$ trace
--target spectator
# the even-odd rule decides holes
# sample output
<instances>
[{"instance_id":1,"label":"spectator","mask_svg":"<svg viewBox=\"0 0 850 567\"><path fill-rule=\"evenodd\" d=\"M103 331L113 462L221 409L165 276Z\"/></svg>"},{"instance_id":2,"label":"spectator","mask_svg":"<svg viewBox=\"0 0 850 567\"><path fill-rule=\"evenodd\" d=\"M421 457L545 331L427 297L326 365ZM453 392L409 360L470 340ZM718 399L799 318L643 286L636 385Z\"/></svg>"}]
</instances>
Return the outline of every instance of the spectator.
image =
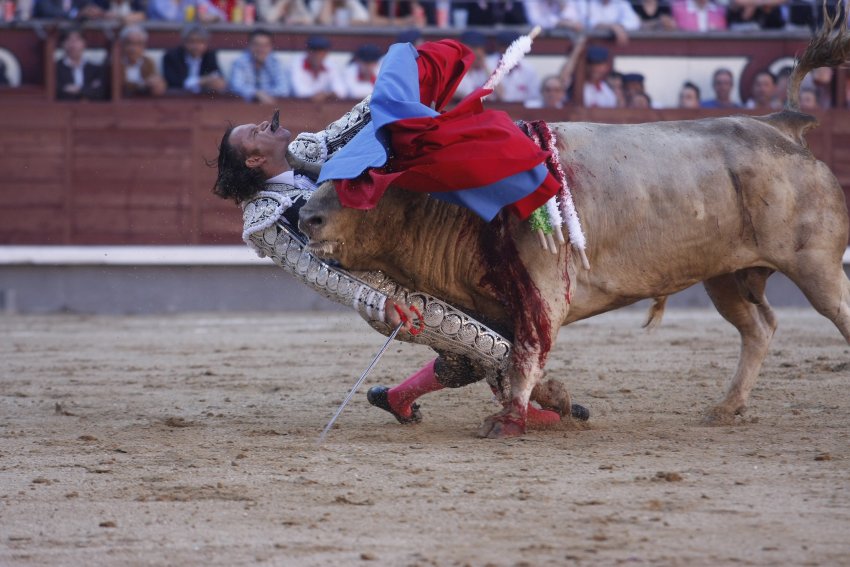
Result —
<instances>
[{"instance_id":1,"label":"spectator","mask_svg":"<svg viewBox=\"0 0 850 567\"><path fill-rule=\"evenodd\" d=\"M683 84L679 94L679 103L678 107L681 108L695 109L701 107L700 100L700 89L693 83L688 81Z\"/></svg>"},{"instance_id":2,"label":"spectator","mask_svg":"<svg viewBox=\"0 0 850 567\"><path fill-rule=\"evenodd\" d=\"M434 25L436 19L433 15L434 2L427 2L427 6L432 14L430 19L426 13L426 3L421 3L416 0L368 0L368 9L370 24L378 26L412 26L420 28L429 24Z\"/></svg>"},{"instance_id":3,"label":"spectator","mask_svg":"<svg viewBox=\"0 0 850 567\"><path fill-rule=\"evenodd\" d=\"M81 31L75 28L65 31L62 37L61 44L63 51L63 58L56 63L56 100L106 100L108 93L108 84L103 66L85 61L84 54L86 43Z\"/></svg>"},{"instance_id":4,"label":"spectator","mask_svg":"<svg viewBox=\"0 0 850 567\"><path fill-rule=\"evenodd\" d=\"M674 0L672 7L673 18L679 30L701 32L723 30L727 28L725 12L724 8L710 0Z\"/></svg>"},{"instance_id":5,"label":"spectator","mask_svg":"<svg viewBox=\"0 0 850 567\"><path fill-rule=\"evenodd\" d=\"M519 0L493 0L465 1L461 0L451 3L452 12L463 11L467 12L466 25L472 27L493 27L499 25L524 26L528 23L523 2Z\"/></svg>"},{"instance_id":6,"label":"spectator","mask_svg":"<svg viewBox=\"0 0 850 567\"><path fill-rule=\"evenodd\" d=\"M813 70L803 79L802 86L811 88L815 90L817 97L818 104L821 109L828 109L832 107L832 97L833 85L832 87L834 73L832 67L821 67Z\"/></svg>"},{"instance_id":7,"label":"spectator","mask_svg":"<svg viewBox=\"0 0 850 567\"><path fill-rule=\"evenodd\" d=\"M311 25L317 22L314 14L312 14L303 0L257 0L257 15L260 22L293 25ZM318 0L314 0L310 6L322 4Z\"/></svg>"},{"instance_id":8,"label":"spectator","mask_svg":"<svg viewBox=\"0 0 850 567\"><path fill-rule=\"evenodd\" d=\"M564 13L570 0L523 0L524 9L529 25L534 26L539 26L543 29L551 29L559 27L569 27L569 22L564 17Z\"/></svg>"},{"instance_id":9,"label":"spectator","mask_svg":"<svg viewBox=\"0 0 850 567\"><path fill-rule=\"evenodd\" d=\"M146 19L145 12L145 6L143 0L89 0L87 4L81 8L79 17L82 19L115 21L125 25L129 25L142 22Z\"/></svg>"},{"instance_id":10,"label":"spectator","mask_svg":"<svg viewBox=\"0 0 850 567\"><path fill-rule=\"evenodd\" d=\"M768 70L762 70L756 74L753 80L751 91L752 98L748 100L745 106L750 109L758 109L764 111L774 110L777 109L775 95L776 80L774 75Z\"/></svg>"},{"instance_id":11,"label":"spectator","mask_svg":"<svg viewBox=\"0 0 850 567\"><path fill-rule=\"evenodd\" d=\"M574 41L570 52L559 72L560 78L566 92L566 99L569 99L569 94L572 88L575 69L580 59L585 53L585 47L587 40L587 35L580 35L576 41Z\"/></svg>"},{"instance_id":12,"label":"spectator","mask_svg":"<svg viewBox=\"0 0 850 567\"><path fill-rule=\"evenodd\" d=\"M792 66L784 66L776 73L776 86L775 93L776 105L779 109L784 107L787 99L787 95L788 83L793 70Z\"/></svg>"},{"instance_id":13,"label":"spectator","mask_svg":"<svg viewBox=\"0 0 850 567\"><path fill-rule=\"evenodd\" d=\"M403 31L398 34L395 39L395 43L409 43L416 47L423 43L422 32L418 29L414 28L410 28Z\"/></svg>"},{"instance_id":14,"label":"spectator","mask_svg":"<svg viewBox=\"0 0 850 567\"><path fill-rule=\"evenodd\" d=\"M310 8L311 14L316 24L329 26L344 27L348 25L367 25L371 23L369 11L363 3L359 0L314 0L309 4Z\"/></svg>"},{"instance_id":15,"label":"spectator","mask_svg":"<svg viewBox=\"0 0 850 567\"><path fill-rule=\"evenodd\" d=\"M672 16L672 10L667 0L632 0L632 6L641 21L640 28L644 30L658 31L659 30L675 30L677 26Z\"/></svg>"},{"instance_id":16,"label":"spectator","mask_svg":"<svg viewBox=\"0 0 850 567\"><path fill-rule=\"evenodd\" d=\"M202 23L211 23L228 20L226 14L208 0L148 0L148 17L151 21L188 22L196 21Z\"/></svg>"},{"instance_id":17,"label":"spectator","mask_svg":"<svg viewBox=\"0 0 850 567\"><path fill-rule=\"evenodd\" d=\"M525 107L530 108L563 109L566 103L567 97L567 89L561 77L557 75L549 75L542 82L540 90L539 98L532 99L526 102Z\"/></svg>"},{"instance_id":18,"label":"spectator","mask_svg":"<svg viewBox=\"0 0 850 567\"><path fill-rule=\"evenodd\" d=\"M322 102L343 89L339 85L339 79L334 69L330 67L326 60L330 47L330 41L324 36L315 35L307 38L307 52L296 55L291 62L290 73L293 96L300 98L308 98L315 102Z\"/></svg>"},{"instance_id":19,"label":"spectator","mask_svg":"<svg viewBox=\"0 0 850 567\"><path fill-rule=\"evenodd\" d=\"M148 37L147 32L138 25L132 25L124 28L119 35L119 39L121 46L121 73L120 71L122 94L126 97L159 96L165 93L166 83L158 72L154 60L144 55Z\"/></svg>"},{"instance_id":20,"label":"spectator","mask_svg":"<svg viewBox=\"0 0 850 567\"><path fill-rule=\"evenodd\" d=\"M588 0L586 1L574 1L569 3L564 15L568 26L578 30L608 31L612 34L618 44L622 45L628 43L628 32L640 29L640 20L628 0Z\"/></svg>"},{"instance_id":21,"label":"spectator","mask_svg":"<svg viewBox=\"0 0 850 567\"><path fill-rule=\"evenodd\" d=\"M728 29L736 31L756 31L762 29L783 29L786 23L785 18L780 8L788 0L731 0L727 9L727 17Z\"/></svg>"},{"instance_id":22,"label":"spectator","mask_svg":"<svg viewBox=\"0 0 850 567\"><path fill-rule=\"evenodd\" d=\"M454 95L456 99L463 98L478 88L482 87L489 78L494 69L488 60L485 48L486 42L486 37L478 31L470 30L461 35L460 39L473 53L475 58L468 71L459 83Z\"/></svg>"},{"instance_id":23,"label":"spectator","mask_svg":"<svg viewBox=\"0 0 850 567\"><path fill-rule=\"evenodd\" d=\"M335 94L340 98L347 98L360 100L371 94L376 80L379 66L379 61L382 56L381 50L373 44L364 44L356 50L351 62L343 69L340 82L341 89Z\"/></svg>"},{"instance_id":24,"label":"spectator","mask_svg":"<svg viewBox=\"0 0 850 567\"><path fill-rule=\"evenodd\" d=\"M643 75L639 73L627 73L622 75L622 85L624 98L626 102L626 106L629 106L629 102L634 95L641 94L645 94L645 88L644 83L645 79Z\"/></svg>"},{"instance_id":25,"label":"spectator","mask_svg":"<svg viewBox=\"0 0 850 567\"><path fill-rule=\"evenodd\" d=\"M636 92L632 97L628 99L627 108L644 109L651 109L652 107L651 98L644 92Z\"/></svg>"},{"instance_id":26,"label":"spectator","mask_svg":"<svg viewBox=\"0 0 850 567\"><path fill-rule=\"evenodd\" d=\"M806 112L813 112L819 110L820 106L818 102L817 93L815 89L811 87L802 87L800 91L799 98L800 110Z\"/></svg>"},{"instance_id":27,"label":"spectator","mask_svg":"<svg viewBox=\"0 0 850 567\"><path fill-rule=\"evenodd\" d=\"M626 100L623 83L623 74L613 70L607 74L605 81L614 93L617 101L616 108L624 108L626 105Z\"/></svg>"},{"instance_id":28,"label":"spectator","mask_svg":"<svg viewBox=\"0 0 850 567\"><path fill-rule=\"evenodd\" d=\"M195 23L184 28L182 32L182 45L167 51L163 58L163 71L168 87L180 91L186 91L192 93L221 93L226 92L227 86L219 68L215 51L208 49L209 39L209 32L203 27Z\"/></svg>"},{"instance_id":29,"label":"spectator","mask_svg":"<svg viewBox=\"0 0 850 567\"><path fill-rule=\"evenodd\" d=\"M75 19L80 15L80 11L89 0L35 0L32 17L36 19L71 20Z\"/></svg>"},{"instance_id":30,"label":"spectator","mask_svg":"<svg viewBox=\"0 0 850 567\"><path fill-rule=\"evenodd\" d=\"M273 49L272 37L269 32L261 29L255 29L248 35L248 48L233 63L229 80L229 89L246 100L269 104L279 98L288 96L290 92L287 76L276 56L272 53Z\"/></svg>"},{"instance_id":31,"label":"spectator","mask_svg":"<svg viewBox=\"0 0 850 567\"><path fill-rule=\"evenodd\" d=\"M599 46L592 46L587 49L586 60L586 79L583 91L583 106L590 108L616 108L618 104L616 95L605 80L610 70L609 55L607 48Z\"/></svg>"},{"instance_id":32,"label":"spectator","mask_svg":"<svg viewBox=\"0 0 850 567\"><path fill-rule=\"evenodd\" d=\"M734 78L732 72L726 68L719 68L714 71L712 82L712 86L715 93L715 99L703 102L702 108L739 108L740 106L731 100L731 96L734 85Z\"/></svg>"},{"instance_id":33,"label":"spectator","mask_svg":"<svg viewBox=\"0 0 850 567\"><path fill-rule=\"evenodd\" d=\"M524 102L537 97L540 91L540 77L527 60L523 58L517 64L508 74L503 77L500 83L496 88L494 93L497 99L504 102ZM497 36L497 42L501 48L501 52L490 57L489 66L492 70L496 68L502 55L511 43L519 37L519 33L511 31L502 31Z\"/></svg>"}]
</instances>

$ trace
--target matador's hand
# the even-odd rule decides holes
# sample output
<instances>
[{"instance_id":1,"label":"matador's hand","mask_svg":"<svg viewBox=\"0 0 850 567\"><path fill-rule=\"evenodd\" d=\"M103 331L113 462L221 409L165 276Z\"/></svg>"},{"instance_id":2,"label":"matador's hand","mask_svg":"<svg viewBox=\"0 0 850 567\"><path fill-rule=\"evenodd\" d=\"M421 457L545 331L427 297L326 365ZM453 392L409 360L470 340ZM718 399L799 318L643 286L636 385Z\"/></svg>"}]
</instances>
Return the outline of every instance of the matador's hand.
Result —
<instances>
[{"instance_id":1,"label":"matador's hand","mask_svg":"<svg viewBox=\"0 0 850 567\"><path fill-rule=\"evenodd\" d=\"M404 329L413 335L417 335L422 329L424 323L418 309L413 306L396 302L388 298L385 304L385 322L394 327L404 321Z\"/></svg>"}]
</instances>

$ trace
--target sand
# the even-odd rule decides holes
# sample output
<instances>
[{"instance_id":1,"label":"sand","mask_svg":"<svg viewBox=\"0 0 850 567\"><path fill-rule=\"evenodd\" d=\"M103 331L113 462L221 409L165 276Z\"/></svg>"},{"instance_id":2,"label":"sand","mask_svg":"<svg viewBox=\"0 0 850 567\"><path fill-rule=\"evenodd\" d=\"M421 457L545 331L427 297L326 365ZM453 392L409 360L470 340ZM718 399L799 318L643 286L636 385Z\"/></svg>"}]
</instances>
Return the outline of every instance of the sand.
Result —
<instances>
[{"instance_id":1,"label":"sand","mask_svg":"<svg viewBox=\"0 0 850 567\"><path fill-rule=\"evenodd\" d=\"M714 312L673 310L653 334L640 330L643 312L626 310L563 328L548 368L593 415L587 426L567 423L503 442L474 436L484 417L498 410L485 384L430 394L422 399L424 423L404 427L365 401L365 390L373 384L393 384L431 358L423 347L394 344L321 446L316 445L319 433L383 340L354 315L326 313L93 317L74 315L0 317L0 565L34 565L438 565L850 565L850 349L833 325L810 310L779 310L780 327L745 415L731 426L702 426L703 412L720 397L738 359L738 334Z\"/></svg>"}]
</instances>

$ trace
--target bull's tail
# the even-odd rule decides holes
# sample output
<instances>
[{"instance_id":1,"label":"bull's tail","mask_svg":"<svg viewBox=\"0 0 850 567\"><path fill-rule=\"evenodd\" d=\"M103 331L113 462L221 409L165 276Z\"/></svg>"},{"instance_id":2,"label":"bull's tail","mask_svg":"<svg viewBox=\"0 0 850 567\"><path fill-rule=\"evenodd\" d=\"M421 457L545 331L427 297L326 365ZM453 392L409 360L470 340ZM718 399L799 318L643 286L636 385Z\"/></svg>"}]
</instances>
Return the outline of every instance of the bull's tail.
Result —
<instances>
[{"instance_id":1,"label":"bull's tail","mask_svg":"<svg viewBox=\"0 0 850 567\"><path fill-rule=\"evenodd\" d=\"M813 37L802 55L797 62L788 83L787 109L800 112L799 97L800 85L805 76L814 69L820 67L833 67L841 65L850 58L850 32L847 27L847 9L842 9L834 16L828 15L824 1L824 25Z\"/></svg>"},{"instance_id":2,"label":"bull's tail","mask_svg":"<svg viewBox=\"0 0 850 567\"><path fill-rule=\"evenodd\" d=\"M648 315L643 327L650 331L653 330L660 325L666 306L667 296L662 296L660 297L653 298L653 303L650 308Z\"/></svg>"}]
</instances>

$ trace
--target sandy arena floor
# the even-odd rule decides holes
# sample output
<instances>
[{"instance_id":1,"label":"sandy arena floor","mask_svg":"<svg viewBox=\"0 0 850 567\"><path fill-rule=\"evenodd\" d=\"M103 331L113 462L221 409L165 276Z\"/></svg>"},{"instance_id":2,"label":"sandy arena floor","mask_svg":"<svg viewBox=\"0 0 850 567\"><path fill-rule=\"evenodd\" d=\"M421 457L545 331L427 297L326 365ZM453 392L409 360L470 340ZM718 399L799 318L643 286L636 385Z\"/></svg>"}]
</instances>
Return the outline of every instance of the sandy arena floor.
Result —
<instances>
[{"instance_id":1,"label":"sandy arena floor","mask_svg":"<svg viewBox=\"0 0 850 567\"><path fill-rule=\"evenodd\" d=\"M353 314L121 316L0 317L0 565L294 565L641 565L850 565L850 349L833 325L810 310L780 310L780 327L745 417L731 427L704 427L701 413L719 397L738 360L738 334L713 311L669 311L662 326L650 335L639 329L644 313L627 310L564 328L549 367L593 413L588 427L566 424L503 442L475 438L478 424L496 408L484 383L423 397L423 424L403 427L364 400L369 385L395 383L430 358L426 348L394 345L344 413L324 445L317 447L318 434L383 340Z\"/></svg>"}]
</instances>

